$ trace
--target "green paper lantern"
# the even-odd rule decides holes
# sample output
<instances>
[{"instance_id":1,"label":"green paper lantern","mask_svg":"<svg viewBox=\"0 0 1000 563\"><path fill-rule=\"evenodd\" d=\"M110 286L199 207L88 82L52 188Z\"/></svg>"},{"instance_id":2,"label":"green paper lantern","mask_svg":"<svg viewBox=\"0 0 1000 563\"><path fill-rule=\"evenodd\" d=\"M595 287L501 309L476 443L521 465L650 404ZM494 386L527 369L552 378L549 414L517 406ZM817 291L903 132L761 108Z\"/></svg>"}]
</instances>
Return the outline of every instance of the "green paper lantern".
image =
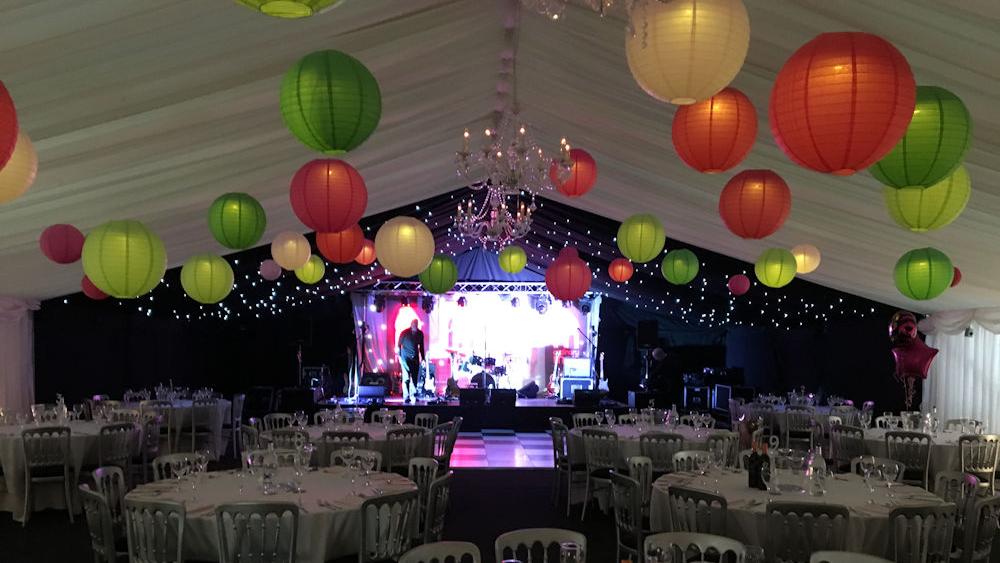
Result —
<instances>
[{"instance_id":1,"label":"green paper lantern","mask_svg":"<svg viewBox=\"0 0 1000 563\"><path fill-rule=\"evenodd\" d=\"M502 249L498 256L498 262L501 269L505 272L511 274L517 274L523 270L527 263L527 256L525 250L519 246L511 245Z\"/></svg>"},{"instance_id":2,"label":"green paper lantern","mask_svg":"<svg viewBox=\"0 0 1000 563\"><path fill-rule=\"evenodd\" d=\"M926 187L936 184L952 173L962 161L970 143L971 129L970 116L963 102L948 90L933 86L917 86L916 103L912 118L905 134L892 151L870 168L871 175L884 184L897 188L921 186Z\"/></svg>"},{"instance_id":3,"label":"green paper lantern","mask_svg":"<svg viewBox=\"0 0 1000 563\"><path fill-rule=\"evenodd\" d=\"M622 254L634 263L646 263L656 258L662 252L665 242L665 232L662 224L655 216L648 214L636 214L625 220L621 225L617 234L617 244Z\"/></svg>"},{"instance_id":4,"label":"green paper lantern","mask_svg":"<svg viewBox=\"0 0 1000 563\"><path fill-rule=\"evenodd\" d=\"M225 194L217 198L210 207L208 214L209 228L214 238L221 244L227 248L234 249L245 249L251 247L259 241L266 227L266 214L260 203L254 198L247 194L234 192Z\"/></svg>"},{"instance_id":5,"label":"green paper lantern","mask_svg":"<svg viewBox=\"0 0 1000 563\"><path fill-rule=\"evenodd\" d=\"M294 270L296 277L301 281L306 284L312 285L320 281L325 276L325 265L322 259L315 255L311 255L306 263L302 266Z\"/></svg>"},{"instance_id":6,"label":"green paper lantern","mask_svg":"<svg viewBox=\"0 0 1000 563\"><path fill-rule=\"evenodd\" d=\"M909 251L902 255L895 265L894 274L894 279L897 289L905 296L915 300L925 300L932 299L942 294L951 284L954 274L954 268L950 259L942 252L933 248L922 248Z\"/></svg>"},{"instance_id":7,"label":"green paper lantern","mask_svg":"<svg viewBox=\"0 0 1000 563\"><path fill-rule=\"evenodd\" d=\"M894 188L889 186L883 187L883 195L890 215L897 224L914 232L923 232L938 229L950 223L964 211L971 194L971 182L965 167L960 165L953 173L940 182L927 188L917 187Z\"/></svg>"},{"instance_id":8,"label":"green paper lantern","mask_svg":"<svg viewBox=\"0 0 1000 563\"><path fill-rule=\"evenodd\" d=\"M696 256L691 250L685 249L675 249L667 253L661 265L661 270L664 277L667 281L675 285L684 285L689 283L697 276L699 269L699 262Z\"/></svg>"},{"instance_id":9,"label":"green paper lantern","mask_svg":"<svg viewBox=\"0 0 1000 563\"><path fill-rule=\"evenodd\" d=\"M797 269L797 263L793 254L788 250L780 248L772 248L764 251L760 256L755 264L755 273L757 278L763 285L773 288L779 288L788 284L794 279Z\"/></svg>"},{"instance_id":10,"label":"green paper lantern","mask_svg":"<svg viewBox=\"0 0 1000 563\"><path fill-rule=\"evenodd\" d=\"M180 276L181 284L186 294L194 300L203 304L212 304L220 302L227 297L233 288L234 278L234 273L229 263L224 259L218 256L209 254L201 254L190 257L182 266Z\"/></svg>"},{"instance_id":11,"label":"green paper lantern","mask_svg":"<svg viewBox=\"0 0 1000 563\"><path fill-rule=\"evenodd\" d=\"M160 238L140 222L132 220L108 221L91 231L86 237L82 252L83 272L100 290L116 298L136 298L149 292L157 286L165 273L167 260L165 248Z\"/></svg>"},{"instance_id":12,"label":"green paper lantern","mask_svg":"<svg viewBox=\"0 0 1000 563\"><path fill-rule=\"evenodd\" d=\"M355 148L364 142L377 127L381 114L381 93L376 79L361 62L347 54L332 50L313 52L304 57L286 73L281 86L280 107L286 126L301 142L313 149L328 155L342 154Z\"/></svg>"},{"instance_id":13,"label":"green paper lantern","mask_svg":"<svg viewBox=\"0 0 1000 563\"><path fill-rule=\"evenodd\" d=\"M424 289L433 294L442 294L446 293L452 289L458 280L458 272L456 264L449 256L442 254L437 254L433 258L429 266L424 271L419 274L419 279Z\"/></svg>"},{"instance_id":14,"label":"green paper lantern","mask_svg":"<svg viewBox=\"0 0 1000 563\"><path fill-rule=\"evenodd\" d=\"M270 16L286 19L294 19L312 16L325 9L338 5L343 0L236 0L236 2Z\"/></svg>"}]
</instances>

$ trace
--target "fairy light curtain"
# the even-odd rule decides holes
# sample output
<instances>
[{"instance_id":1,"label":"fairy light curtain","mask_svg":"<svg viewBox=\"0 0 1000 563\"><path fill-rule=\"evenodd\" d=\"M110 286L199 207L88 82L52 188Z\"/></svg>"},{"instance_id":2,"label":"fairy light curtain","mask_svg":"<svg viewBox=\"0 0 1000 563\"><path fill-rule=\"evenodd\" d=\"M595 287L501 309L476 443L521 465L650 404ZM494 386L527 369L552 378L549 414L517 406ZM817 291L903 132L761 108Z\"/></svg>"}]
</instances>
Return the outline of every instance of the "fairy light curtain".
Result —
<instances>
[{"instance_id":1,"label":"fairy light curtain","mask_svg":"<svg viewBox=\"0 0 1000 563\"><path fill-rule=\"evenodd\" d=\"M942 418L973 418L983 421L992 432L1000 421L1000 308L975 309L937 312L919 322L919 329L927 334L926 343L939 351L923 384L923 399L922 410L927 411L937 405Z\"/></svg>"}]
</instances>

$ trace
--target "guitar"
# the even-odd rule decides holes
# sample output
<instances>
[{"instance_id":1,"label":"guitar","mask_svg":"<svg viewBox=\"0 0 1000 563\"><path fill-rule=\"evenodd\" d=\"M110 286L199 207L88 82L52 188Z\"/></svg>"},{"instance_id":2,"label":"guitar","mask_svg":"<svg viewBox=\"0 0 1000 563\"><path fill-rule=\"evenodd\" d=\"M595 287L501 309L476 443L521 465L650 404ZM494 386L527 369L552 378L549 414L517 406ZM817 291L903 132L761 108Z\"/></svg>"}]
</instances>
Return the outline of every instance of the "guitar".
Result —
<instances>
[{"instance_id":1,"label":"guitar","mask_svg":"<svg viewBox=\"0 0 1000 563\"><path fill-rule=\"evenodd\" d=\"M598 378L598 390L608 391L608 383L606 375L604 369L604 359L605 353L601 352L599 355L599 360L600 374Z\"/></svg>"}]
</instances>

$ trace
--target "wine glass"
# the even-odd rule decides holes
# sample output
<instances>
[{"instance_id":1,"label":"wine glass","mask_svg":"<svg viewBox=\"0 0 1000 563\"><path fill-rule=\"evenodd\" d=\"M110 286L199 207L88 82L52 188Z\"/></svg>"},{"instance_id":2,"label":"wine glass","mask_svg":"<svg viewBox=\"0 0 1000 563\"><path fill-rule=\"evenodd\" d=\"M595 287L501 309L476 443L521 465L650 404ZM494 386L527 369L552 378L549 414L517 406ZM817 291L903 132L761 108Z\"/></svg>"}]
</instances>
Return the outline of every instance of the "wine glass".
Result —
<instances>
[{"instance_id":1,"label":"wine glass","mask_svg":"<svg viewBox=\"0 0 1000 563\"><path fill-rule=\"evenodd\" d=\"M366 453L361 459L362 467L364 471L365 481L365 487L371 487L370 476L375 464L375 460L374 456L370 453Z\"/></svg>"},{"instance_id":2,"label":"wine glass","mask_svg":"<svg viewBox=\"0 0 1000 563\"><path fill-rule=\"evenodd\" d=\"M760 477L769 495L779 495L780 491L774 479L777 475L777 468L771 463L766 463L761 465L760 470Z\"/></svg>"},{"instance_id":3,"label":"wine glass","mask_svg":"<svg viewBox=\"0 0 1000 563\"><path fill-rule=\"evenodd\" d=\"M647 548L645 561L648 563L672 563L672 559L673 553L672 549L665 549L650 543Z\"/></svg>"},{"instance_id":4,"label":"wine glass","mask_svg":"<svg viewBox=\"0 0 1000 563\"><path fill-rule=\"evenodd\" d=\"M176 481L176 492L181 493L181 482L188 474L190 470L189 460L185 457L181 458L178 458L171 461L171 469Z\"/></svg>"},{"instance_id":5,"label":"wine glass","mask_svg":"<svg viewBox=\"0 0 1000 563\"><path fill-rule=\"evenodd\" d=\"M861 467L864 482L869 491L870 495L874 495L875 489L871 481L875 470L875 460L873 456L862 456L860 462L860 469ZM866 503L871 504L875 503L873 496L871 496Z\"/></svg>"},{"instance_id":6,"label":"wine glass","mask_svg":"<svg viewBox=\"0 0 1000 563\"><path fill-rule=\"evenodd\" d=\"M872 420L872 412L869 410L863 410L859 415L860 421L865 431L869 430Z\"/></svg>"},{"instance_id":7,"label":"wine glass","mask_svg":"<svg viewBox=\"0 0 1000 563\"><path fill-rule=\"evenodd\" d=\"M406 415L405 411L396 411L393 416L394 420L397 425L403 425L405 421Z\"/></svg>"},{"instance_id":8,"label":"wine glass","mask_svg":"<svg viewBox=\"0 0 1000 563\"><path fill-rule=\"evenodd\" d=\"M892 486L899 475L899 465L896 463L889 462L880 466L882 476L886 483L887 491L887 496L889 500L889 505L893 504L893 495L891 490Z\"/></svg>"},{"instance_id":9,"label":"wine glass","mask_svg":"<svg viewBox=\"0 0 1000 563\"><path fill-rule=\"evenodd\" d=\"M300 427L304 426L305 413L301 410L298 410L293 413L293 425Z\"/></svg>"},{"instance_id":10,"label":"wine glass","mask_svg":"<svg viewBox=\"0 0 1000 563\"><path fill-rule=\"evenodd\" d=\"M602 411L598 411L594 413L597 422L597 426L601 426L603 424L604 418L604 414Z\"/></svg>"},{"instance_id":11,"label":"wine glass","mask_svg":"<svg viewBox=\"0 0 1000 563\"><path fill-rule=\"evenodd\" d=\"M609 427L615 427L615 414L613 409L606 409L604 413Z\"/></svg>"},{"instance_id":12,"label":"wine glass","mask_svg":"<svg viewBox=\"0 0 1000 563\"><path fill-rule=\"evenodd\" d=\"M720 447L718 447L711 451L711 462L713 470L715 493L719 495L719 477L725 464L725 451Z\"/></svg>"}]
</instances>

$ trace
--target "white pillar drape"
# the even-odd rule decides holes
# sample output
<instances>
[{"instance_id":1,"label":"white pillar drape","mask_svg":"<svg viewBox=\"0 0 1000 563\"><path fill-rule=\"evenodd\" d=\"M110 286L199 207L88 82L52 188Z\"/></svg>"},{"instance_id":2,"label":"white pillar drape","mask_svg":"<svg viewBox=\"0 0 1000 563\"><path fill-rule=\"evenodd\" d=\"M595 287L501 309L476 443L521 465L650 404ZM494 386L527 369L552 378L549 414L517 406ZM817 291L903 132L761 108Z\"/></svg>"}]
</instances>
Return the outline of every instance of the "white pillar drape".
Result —
<instances>
[{"instance_id":1,"label":"white pillar drape","mask_svg":"<svg viewBox=\"0 0 1000 563\"><path fill-rule=\"evenodd\" d=\"M27 412L34 401L34 367L33 344L33 326L32 311L39 309L39 303L34 300L0 296L0 406L10 413Z\"/></svg>"},{"instance_id":2,"label":"white pillar drape","mask_svg":"<svg viewBox=\"0 0 1000 563\"><path fill-rule=\"evenodd\" d=\"M937 312L920 322L920 329L927 334L927 344L940 350L931 367L928 378L923 385L923 407L925 411L937 405L941 419L958 418L973 418L984 421L990 431L996 431L1000 423L1000 308Z\"/></svg>"}]
</instances>

